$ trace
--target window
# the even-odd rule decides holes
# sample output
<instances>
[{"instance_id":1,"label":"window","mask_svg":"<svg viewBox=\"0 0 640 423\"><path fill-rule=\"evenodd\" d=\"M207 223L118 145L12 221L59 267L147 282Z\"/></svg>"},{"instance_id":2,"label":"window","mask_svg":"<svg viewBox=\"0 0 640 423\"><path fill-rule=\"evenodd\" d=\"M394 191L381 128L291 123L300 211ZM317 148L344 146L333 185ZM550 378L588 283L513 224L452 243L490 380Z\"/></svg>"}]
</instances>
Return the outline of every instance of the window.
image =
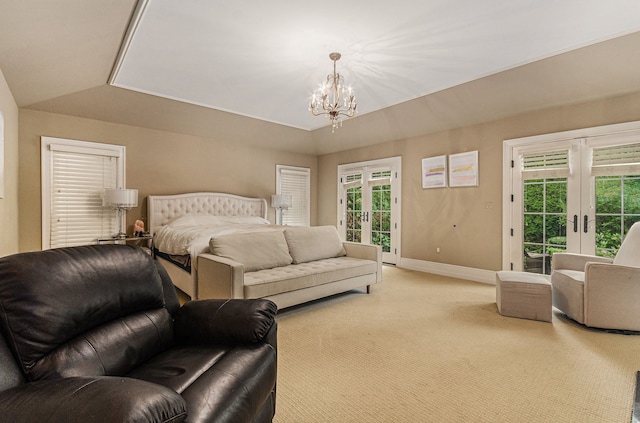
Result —
<instances>
[{"instance_id":1,"label":"window","mask_svg":"<svg viewBox=\"0 0 640 423\"><path fill-rule=\"evenodd\" d=\"M41 139L42 168L42 249L92 244L99 238L111 236L115 230L115 211L102 206L102 193L105 188L124 188L124 175L125 147L121 146L45 137Z\"/></svg>"},{"instance_id":2,"label":"window","mask_svg":"<svg viewBox=\"0 0 640 423\"><path fill-rule=\"evenodd\" d=\"M306 168L280 165L276 165L276 194L287 194L292 196L292 206L286 210L282 210L282 224L296 226L310 226L310 169Z\"/></svg>"}]
</instances>

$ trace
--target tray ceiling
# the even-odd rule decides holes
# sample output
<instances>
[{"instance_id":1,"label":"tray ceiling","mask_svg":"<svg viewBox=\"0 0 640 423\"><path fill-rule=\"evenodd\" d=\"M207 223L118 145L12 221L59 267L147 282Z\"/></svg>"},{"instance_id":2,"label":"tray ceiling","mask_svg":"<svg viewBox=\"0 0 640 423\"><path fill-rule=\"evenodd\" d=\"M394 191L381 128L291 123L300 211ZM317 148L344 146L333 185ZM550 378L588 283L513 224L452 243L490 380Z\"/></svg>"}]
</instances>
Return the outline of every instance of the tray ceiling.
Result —
<instances>
[{"instance_id":1,"label":"tray ceiling","mask_svg":"<svg viewBox=\"0 0 640 423\"><path fill-rule=\"evenodd\" d=\"M333 68L328 54L333 51L343 53L337 69L356 91L360 116L509 69L602 41L640 30L640 2L633 0L606 2L599 0L571 0L555 1L521 0L482 2L475 0L414 0L345 2L336 7L311 6L305 2L282 0L266 2L224 2L152 0L140 2L110 82L115 86L303 129L312 130L329 124L325 118L311 116L307 109L310 94Z\"/></svg>"}]
</instances>

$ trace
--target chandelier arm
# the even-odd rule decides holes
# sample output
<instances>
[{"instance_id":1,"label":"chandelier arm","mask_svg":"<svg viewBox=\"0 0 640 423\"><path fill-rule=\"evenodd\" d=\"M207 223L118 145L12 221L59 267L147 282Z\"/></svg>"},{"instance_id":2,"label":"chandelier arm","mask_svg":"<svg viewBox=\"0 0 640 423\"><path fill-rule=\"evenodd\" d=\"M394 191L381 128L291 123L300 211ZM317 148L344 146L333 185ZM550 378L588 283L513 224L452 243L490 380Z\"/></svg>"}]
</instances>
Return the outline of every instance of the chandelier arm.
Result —
<instances>
[{"instance_id":1,"label":"chandelier arm","mask_svg":"<svg viewBox=\"0 0 640 423\"><path fill-rule=\"evenodd\" d=\"M353 117L357 112L357 106L354 94L350 86L348 90L348 95L345 87L344 79L337 71L337 61L341 57L340 53L333 52L329 56L333 63L333 74L328 74L324 84L313 94L309 105L309 109L313 116L325 115L331 121L332 127L332 131L343 124L341 119Z\"/></svg>"}]
</instances>

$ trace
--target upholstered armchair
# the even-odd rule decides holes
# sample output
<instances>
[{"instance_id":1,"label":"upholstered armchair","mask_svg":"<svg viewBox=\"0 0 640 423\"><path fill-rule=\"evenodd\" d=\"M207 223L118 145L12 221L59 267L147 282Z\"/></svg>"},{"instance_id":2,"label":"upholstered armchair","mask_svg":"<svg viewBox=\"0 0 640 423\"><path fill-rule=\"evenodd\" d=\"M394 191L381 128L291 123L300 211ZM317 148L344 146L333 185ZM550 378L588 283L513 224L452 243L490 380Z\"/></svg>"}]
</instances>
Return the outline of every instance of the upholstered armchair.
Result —
<instances>
[{"instance_id":1,"label":"upholstered armchair","mask_svg":"<svg viewBox=\"0 0 640 423\"><path fill-rule=\"evenodd\" d=\"M567 253L557 253L553 255L551 276L553 305L574 320L587 326L601 328L640 331L640 223L636 223L629 230L615 258L611 259L596 256Z\"/></svg>"},{"instance_id":2,"label":"upholstered armchair","mask_svg":"<svg viewBox=\"0 0 640 423\"><path fill-rule=\"evenodd\" d=\"M123 245L96 245L18 254L0 258L0 420L15 423L40 422L91 423L124 422L214 422L218 423L271 422L275 411L277 306L268 300L213 300L189 301L181 307L170 279L162 267L139 247Z\"/></svg>"}]
</instances>

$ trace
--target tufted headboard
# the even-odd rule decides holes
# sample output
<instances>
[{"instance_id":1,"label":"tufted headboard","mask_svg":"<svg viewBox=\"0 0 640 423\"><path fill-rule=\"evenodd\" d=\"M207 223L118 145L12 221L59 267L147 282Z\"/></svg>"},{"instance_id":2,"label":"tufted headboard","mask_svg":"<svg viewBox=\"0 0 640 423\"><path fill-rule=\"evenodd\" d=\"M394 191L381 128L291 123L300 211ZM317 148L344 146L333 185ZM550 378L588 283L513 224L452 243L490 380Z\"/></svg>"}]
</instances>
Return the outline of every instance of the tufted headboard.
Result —
<instances>
[{"instance_id":1,"label":"tufted headboard","mask_svg":"<svg viewBox=\"0 0 640 423\"><path fill-rule=\"evenodd\" d=\"M152 235L171 220L189 213L196 214L205 214L217 216L254 216L267 218L267 201L262 198L252 198L223 193L199 192L201 193L189 193L173 195L155 195L147 197L148 229Z\"/></svg>"}]
</instances>

